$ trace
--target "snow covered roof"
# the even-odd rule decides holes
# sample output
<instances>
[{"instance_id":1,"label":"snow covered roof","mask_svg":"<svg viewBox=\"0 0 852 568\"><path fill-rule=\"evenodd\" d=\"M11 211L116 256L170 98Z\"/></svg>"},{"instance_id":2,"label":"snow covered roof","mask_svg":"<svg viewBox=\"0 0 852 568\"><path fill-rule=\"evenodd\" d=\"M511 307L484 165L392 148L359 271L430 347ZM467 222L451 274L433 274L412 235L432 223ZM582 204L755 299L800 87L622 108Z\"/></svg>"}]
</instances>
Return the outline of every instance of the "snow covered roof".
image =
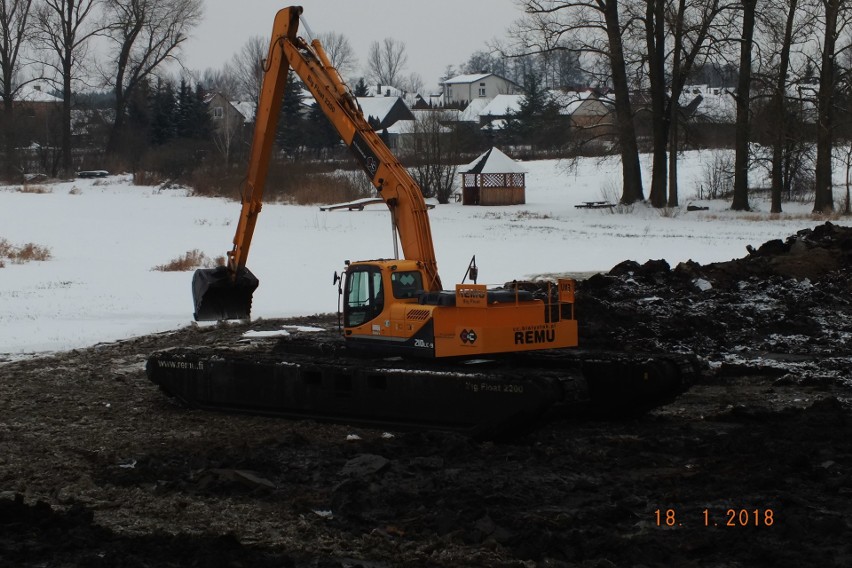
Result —
<instances>
[{"instance_id":1,"label":"snow covered roof","mask_svg":"<svg viewBox=\"0 0 852 568\"><path fill-rule=\"evenodd\" d=\"M357 100L363 112L365 118L373 117L380 122L383 122L394 106L400 99L397 97L358 97Z\"/></svg>"},{"instance_id":2,"label":"snow covered roof","mask_svg":"<svg viewBox=\"0 0 852 568\"><path fill-rule=\"evenodd\" d=\"M384 85L372 84L367 86L367 92L369 97L400 97L404 96L405 92L398 88L390 85Z\"/></svg>"},{"instance_id":3,"label":"snow covered roof","mask_svg":"<svg viewBox=\"0 0 852 568\"><path fill-rule=\"evenodd\" d=\"M483 110L492 100L485 98L474 98L459 115L459 120L467 122L478 122Z\"/></svg>"},{"instance_id":4,"label":"snow covered roof","mask_svg":"<svg viewBox=\"0 0 852 568\"><path fill-rule=\"evenodd\" d=\"M492 75L492 73L480 73L478 74L466 74L458 75L454 77L448 79L443 82L445 84L467 84L479 81Z\"/></svg>"},{"instance_id":5,"label":"snow covered roof","mask_svg":"<svg viewBox=\"0 0 852 568\"><path fill-rule=\"evenodd\" d=\"M497 148L492 147L469 164L459 169L460 173L525 173L527 170L518 164L508 156Z\"/></svg>"},{"instance_id":6,"label":"snow covered roof","mask_svg":"<svg viewBox=\"0 0 852 568\"><path fill-rule=\"evenodd\" d=\"M17 101L36 102L61 103L62 99L46 92L47 88L45 85L39 84L29 84L20 88L16 96Z\"/></svg>"},{"instance_id":7,"label":"snow covered roof","mask_svg":"<svg viewBox=\"0 0 852 568\"><path fill-rule=\"evenodd\" d=\"M735 121L736 113L736 103L732 88L710 87L706 85L690 85L683 88L679 102L682 107L688 107L696 98L701 97L695 114L707 120L725 123L731 123Z\"/></svg>"},{"instance_id":8,"label":"snow covered roof","mask_svg":"<svg viewBox=\"0 0 852 568\"><path fill-rule=\"evenodd\" d=\"M519 111L521 102L525 99L525 95L515 95L499 94L484 107L480 113L480 116L505 116Z\"/></svg>"},{"instance_id":9,"label":"snow covered roof","mask_svg":"<svg viewBox=\"0 0 852 568\"><path fill-rule=\"evenodd\" d=\"M252 123L254 121L255 111L255 107L254 103L245 101L230 101L232 105L244 118L245 123L248 124Z\"/></svg>"},{"instance_id":10,"label":"snow covered roof","mask_svg":"<svg viewBox=\"0 0 852 568\"><path fill-rule=\"evenodd\" d=\"M561 115L570 116L579 110L585 102L591 99L594 100L593 93L591 90L574 91L566 91L550 90L549 95L559 106Z\"/></svg>"}]
</instances>

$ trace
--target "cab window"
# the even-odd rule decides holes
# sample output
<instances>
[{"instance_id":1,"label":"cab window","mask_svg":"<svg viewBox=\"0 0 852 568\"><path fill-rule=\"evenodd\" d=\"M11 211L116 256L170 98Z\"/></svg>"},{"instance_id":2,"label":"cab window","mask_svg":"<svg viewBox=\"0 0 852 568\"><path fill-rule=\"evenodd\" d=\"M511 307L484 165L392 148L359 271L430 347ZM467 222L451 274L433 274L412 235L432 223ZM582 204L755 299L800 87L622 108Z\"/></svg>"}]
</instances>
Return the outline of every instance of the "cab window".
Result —
<instances>
[{"instance_id":1,"label":"cab window","mask_svg":"<svg viewBox=\"0 0 852 568\"><path fill-rule=\"evenodd\" d=\"M360 325L378 316L383 310L383 296L381 272L375 269L366 268L350 270L347 275L346 292L346 299L344 307L345 326L351 327Z\"/></svg>"},{"instance_id":2,"label":"cab window","mask_svg":"<svg viewBox=\"0 0 852 568\"><path fill-rule=\"evenodd\" d=\"M391 281L394 298L413 298L423 291L422 276L419 271L401 271L391 273Z\"/></svg>"}]
</instances>

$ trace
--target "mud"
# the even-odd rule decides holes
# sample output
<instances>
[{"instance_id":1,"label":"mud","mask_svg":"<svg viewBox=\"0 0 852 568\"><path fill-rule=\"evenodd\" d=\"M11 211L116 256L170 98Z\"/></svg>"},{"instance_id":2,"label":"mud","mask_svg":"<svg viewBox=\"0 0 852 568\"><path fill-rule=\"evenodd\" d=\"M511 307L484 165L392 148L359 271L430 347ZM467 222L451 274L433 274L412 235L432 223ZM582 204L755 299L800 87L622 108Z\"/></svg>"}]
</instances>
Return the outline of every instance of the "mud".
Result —
<instances>
[{"instance_id":1,"label":"mud","mask_svg":"<svg viewBox=\"0 0 852 568\"><path fill-rule=\"evenodd\" d=\"M283 325L333 326L333 316L210 327L198 327L0 365L0 566L228 566L584 566L852 566L852 230L828 224L755 248L745 258L710 265L627 262L578 284L577 313L584 348L696 353L706 365L704 376L676 401L637 418L603 421L563 412L536 431L497 442L480 442L453 433L384 431L340 425L204 412L184 408L158 391L144 375L147 354L169 347L240 339L246 330L278 329Z\"/></svg>"}]
</instances>

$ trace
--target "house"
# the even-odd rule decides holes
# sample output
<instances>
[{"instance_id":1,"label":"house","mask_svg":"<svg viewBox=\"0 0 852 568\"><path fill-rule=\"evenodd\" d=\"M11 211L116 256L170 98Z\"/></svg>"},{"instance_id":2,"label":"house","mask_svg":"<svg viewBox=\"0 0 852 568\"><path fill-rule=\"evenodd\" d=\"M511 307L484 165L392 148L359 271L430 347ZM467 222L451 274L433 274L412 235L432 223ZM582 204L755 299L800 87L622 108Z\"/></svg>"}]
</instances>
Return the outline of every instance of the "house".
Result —
<instances>
[{"instance_id":1,"label":"house","mask_svg":"<svg viewBox=\"0 0 852 568\"><path fill-rule=\"evenodd\" d=\"M403 101L400 97L386 97L357 97L358 103L362 110L364 116L377 131L388 128L400 120L409 120L413 121L415 118L408 106Z\"/></svg>"},{"instance_id":2,"label":"house","mask_svg":"<svg viewBox=\"0 0 852 568\"><path fill-rule=\"evenodd\" d=\"M232 101L220 93L214 93L206 99L213 129L217 133L222 134L226 131L232 131L250 125L254 122L255 107L254 103L237 101Z\"/></svg>"},{"instance_id":3,"label":"house","mask_svg":"<svg viewBox=\"0 0 852 568\"><path fill-rule=\"evenodd\" d=\"M255 104L251 102L237 101L232 101L219 92L209 96L206 100L210 116L214 142L226 161L230 161L232 154L242 148L251 137L255 116Z\"/></svg>"},{"instance_id":4,"label":"house","mask_svg":"<svg viewBox=\"0 0 852 568\"><path fill-rule=\"evenodd\" d=\"M403 97L406 93L398 88L390 85L372 84L367 86L367 97Z\"/></svg>"},{"instance_id":5,"label":"house","mask_svg":"<svg viewBox=\"0 0 852 568\"><path fill-rule=\"evenodd\" d=\"M570 117L573 126L579 128L590 128L613 124L612 110L613 106L611 102L600 96L592 89L582 89L584 90L560 91L550 91L551 96L556 101L560 108L560 114Z\"/></svg>"},{"instance_id":6,"label":"house","mask_svg":"<svg viewBox=\"0 0 852 568\"><path fill-rule=\"evenodd\" d=\"M504 77L491 73L482 73L478 74L471 74L459 75L446 80L442 83L444 88L444 101L447 106L463 107L478 98L491 99L500 94L516 94L522 91L521 87Z\"/></svg>"},{"instance_id":7,"label":"house","mask_svg":"<svg viewBox=\"0 0 852 568\"><path fill-rule=\"evenodd\" d=\"M491 103L492 99L479 98L471 101L459 114L459 120L464 122L479 123L484 109Z\"/></svg>"},{"instance_id":8,"label":"house","mask_svg":"<svg viewBox=\"0 0 852 568\"><path fill-rule=\"evenodd\" d=\"M678 103L688 116L705 123L728 124L734 124L736 119L736 111L735 88L729 88L711 87L707 85L687 85L683 89Z\"/></svg>"},{"instance_id":9,"label":"house","mask_svg":"<svg viewBox=\"0 0 852 568\"><path fill-rule=\"evenodd\" d=\"M22 147L27 146L34 142L43 145L53 144L58 140L61 127L61 111L63 103L63 99L48 92L50 86L44 83L30 83L19 88L13 102L13 108L16 124L15 130L17 137L15 143Z\"/></svg>"},{"instance_id":10,"label":"house","mask_svg":"<svg viewBox=\"0 0 852 568\"><path fill-rule=\"evenodd\" d=\"M389 147L397 151L416 151L418 139L424 136L429 137L435 134L442 136L449 136L455 130L446 125L458 122L459 111L455 109L411 109L413 120L403 119L396 122L382 132Z\"/></svg>"},{"instance_id":11,"label":"house","mask_svg":"<svg viewBox=\"0 0 852 568\"><path fill-rule=\"evenodd\" d=\"M547 96L558 105L560 115L570 117L572 126L579 128L587 128L612 123L611 112L611 105L596 95L593 90L571 91L550 90ZM519 112L526 96L522 94L501 94L484 104L479 100L471 102L462 114L465 120L477 120L482 127L496 130L500 130L504 128L508 119Z\"/></svg>"},{"instance_id":12,"label":"house","mask_svg":"<svg viewBox=\"0 0 852 568\"><path fill-rule=\"evenodd\" d=\"M506 125L508 118L518 113L525 98L524 94L501 94L496 96L483 107L479 112L479 123L484 128L489 128L495 130L502 130Z\"/></svg>"}]
</instances>

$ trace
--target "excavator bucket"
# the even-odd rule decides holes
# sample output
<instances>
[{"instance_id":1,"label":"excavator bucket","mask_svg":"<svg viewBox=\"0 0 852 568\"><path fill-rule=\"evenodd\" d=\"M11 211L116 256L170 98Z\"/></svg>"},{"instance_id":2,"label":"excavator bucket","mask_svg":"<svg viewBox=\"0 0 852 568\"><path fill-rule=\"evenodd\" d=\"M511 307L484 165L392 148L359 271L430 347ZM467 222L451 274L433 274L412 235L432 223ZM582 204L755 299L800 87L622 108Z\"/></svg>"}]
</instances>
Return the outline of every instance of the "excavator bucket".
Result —
<instances>
[{"instance_id":1,"label":"excavator bucket","mask_svg":"<svg viewBox=\"0 0 852 568\"><path fill-rule=\"evenodd\" d=\"M246 268L241 268L234 274L227 266L220 266L213 269L198 269L194 274L192 284L193 298L195 310L194 317L196 321L211 321L233 319L246 319L250 317L252 296L259 283L258 279Z\"/></svg>"}]
</instances>

